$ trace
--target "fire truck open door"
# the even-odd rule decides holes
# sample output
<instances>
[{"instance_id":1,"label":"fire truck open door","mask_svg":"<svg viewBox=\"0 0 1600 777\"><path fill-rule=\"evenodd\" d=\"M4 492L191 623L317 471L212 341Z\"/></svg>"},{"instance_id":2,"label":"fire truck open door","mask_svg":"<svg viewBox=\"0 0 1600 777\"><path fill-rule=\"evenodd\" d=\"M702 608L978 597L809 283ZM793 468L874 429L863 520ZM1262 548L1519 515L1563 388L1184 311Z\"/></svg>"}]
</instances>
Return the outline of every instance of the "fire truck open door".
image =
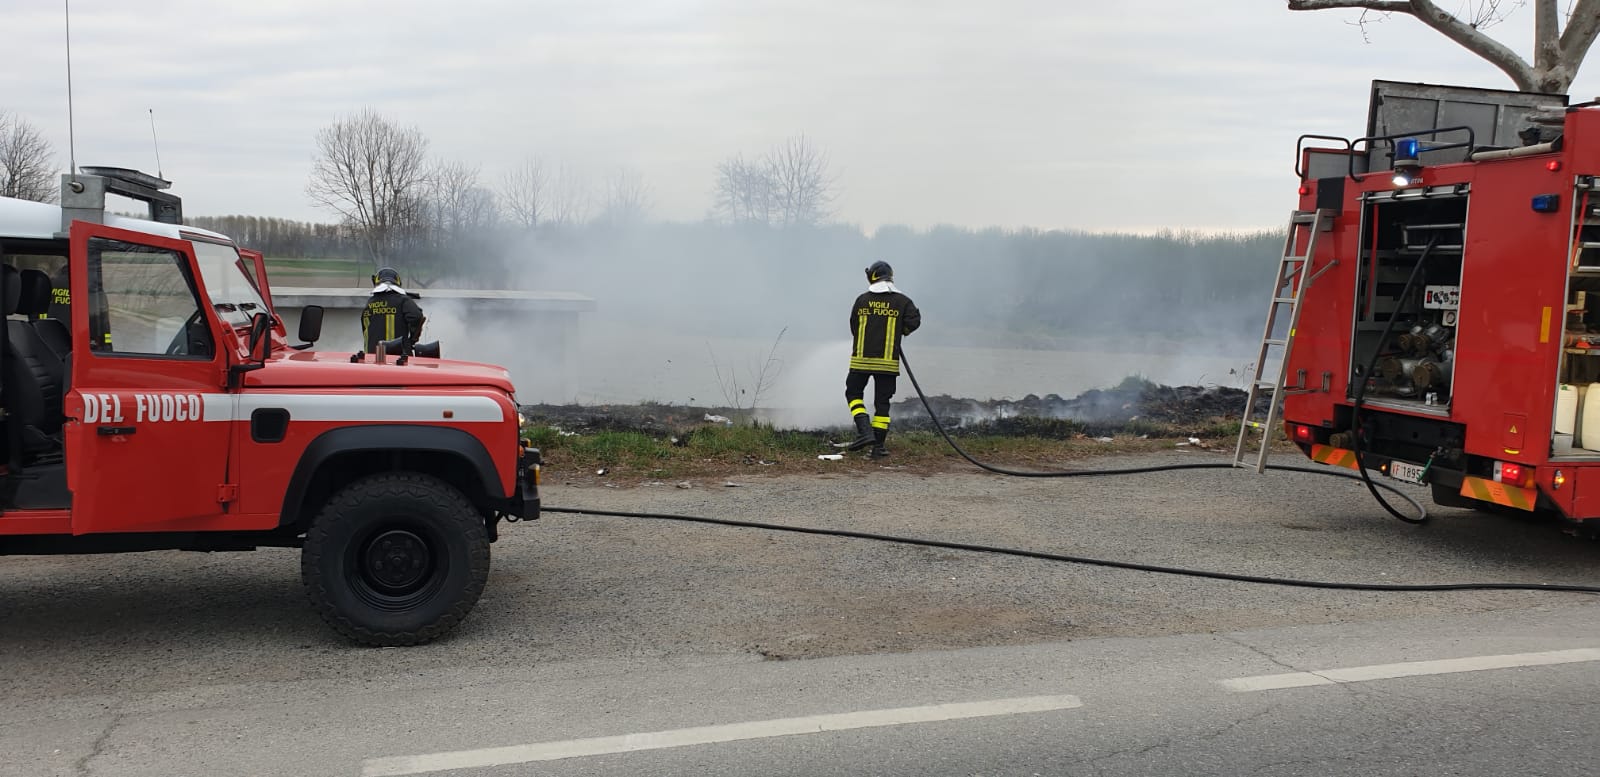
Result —
<instances>
[{"instance_id":1,"label":"fire truck open door","mask_svg":"<svg viewBox=\"0 0 1600 777\"><path fill-rule=\"evenodd\" d=\"M72 533L178 531L201 528L224 513L230 442L232 397L222 391L226 365L220 322L208 303L191 243L78 221L70 229L71 292L73 304L70 389L64 398L67 483L73 494Z\"/></svg>"}]
</instances>

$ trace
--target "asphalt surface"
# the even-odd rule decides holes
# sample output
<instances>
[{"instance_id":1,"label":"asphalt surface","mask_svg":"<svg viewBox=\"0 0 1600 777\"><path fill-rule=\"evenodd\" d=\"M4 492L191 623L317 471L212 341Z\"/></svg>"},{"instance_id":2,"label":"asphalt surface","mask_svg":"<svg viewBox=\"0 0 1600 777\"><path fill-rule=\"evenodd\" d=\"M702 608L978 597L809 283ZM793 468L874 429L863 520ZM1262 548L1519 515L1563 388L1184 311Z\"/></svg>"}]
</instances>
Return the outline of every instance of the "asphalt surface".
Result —
<instances>
[{"instance_id":1,"label":"asphalt surface","mask_svg":"<svg viewBox=\"0 0 1600 777\"><path fill-rule=\"evenodd\" d=\"M0 775L165 774L358 774L387 758L894 708L1070 694L1082 707L467 769L463 774L1242 774L1587 773L1592 770L1595 661L1237 694L1216 685L1228 677L1495 654L1600 648L1600 620L1594 595L1521 592L1365 593L1264 587L836 539L634 520L553 515L502 532L488 591L463 628L434 645L388 651L343 644L307 608L294 551L2 559L0 570ZM691 488L547 487L549 504L686 513L924 536L1257 574L1387 582L1600 582L1600 544L1567 536L1548 523L1441 509L1432 525L1412 527L1385 517L1358 482L1284 473L1194 472L1100 479L1026 481L979 474L913 476L886 469L867 477L764 478L755 470Z\"/></svg>"}]
</instances>

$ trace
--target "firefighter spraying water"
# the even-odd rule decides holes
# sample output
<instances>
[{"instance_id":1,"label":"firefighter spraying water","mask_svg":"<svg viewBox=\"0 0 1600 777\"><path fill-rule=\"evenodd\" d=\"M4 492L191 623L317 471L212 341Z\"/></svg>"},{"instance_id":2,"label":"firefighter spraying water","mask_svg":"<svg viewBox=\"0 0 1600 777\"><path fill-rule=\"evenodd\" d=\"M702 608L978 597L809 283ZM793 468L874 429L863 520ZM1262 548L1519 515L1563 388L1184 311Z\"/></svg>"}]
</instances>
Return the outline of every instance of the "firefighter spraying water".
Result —
<instances>
[{"instance_id":1,"label":"firefighter spraying water","mask_svg":"<svg viewBox=\"0 0 1600 777\"><path fill-rule=\"evenodd\" d=\"M913 302L893 284L893 268L887 263L879 260L865 270L869 286L854 302L849 316L853 345L846 382L845 394L858 436L846 446L848 450L858 450L872 444L870 455L874 459L889 456L885 445L890 423L890 408L899 372L900 346L902 338L914 332L921 324L920 312ZM869 380L874 384L874 407L870 421L864 400L865 389Z\"/></svg>"}]
</instances>

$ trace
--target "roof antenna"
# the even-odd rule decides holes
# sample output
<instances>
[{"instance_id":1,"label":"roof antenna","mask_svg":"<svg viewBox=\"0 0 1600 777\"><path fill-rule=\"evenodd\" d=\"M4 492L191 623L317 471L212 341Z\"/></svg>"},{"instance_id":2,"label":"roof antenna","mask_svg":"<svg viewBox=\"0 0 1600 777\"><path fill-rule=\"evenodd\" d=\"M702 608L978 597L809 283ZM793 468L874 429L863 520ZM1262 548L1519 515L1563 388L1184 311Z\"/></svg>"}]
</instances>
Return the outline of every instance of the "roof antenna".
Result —
<instances>
[{"instance_id":1,"label":"roof antenna","mask_svg":"<svg viewBox=\"0 0 1600 777\"><path fill-rule=\"evenodd\" d=\"M152 132L152 138L158 169L157 177L164 179L161 162L159 154L159 147L156 135L156 130L153 113L153 109L149 109Z\"/></svg>"},{"instance_id":2,"label":"roof antenna","mask_svg":"<svg viewBox=\"0 0 1600 777\"><path fill-rule=\"evenodd\" d=\"M70 173L75 176L77 172L75 161L75 135L73 119L73 107L70 44L70 0L63 0L65 14L66 28L67 80L69 121L69 155Z\"/></svg>"}]
</instances>

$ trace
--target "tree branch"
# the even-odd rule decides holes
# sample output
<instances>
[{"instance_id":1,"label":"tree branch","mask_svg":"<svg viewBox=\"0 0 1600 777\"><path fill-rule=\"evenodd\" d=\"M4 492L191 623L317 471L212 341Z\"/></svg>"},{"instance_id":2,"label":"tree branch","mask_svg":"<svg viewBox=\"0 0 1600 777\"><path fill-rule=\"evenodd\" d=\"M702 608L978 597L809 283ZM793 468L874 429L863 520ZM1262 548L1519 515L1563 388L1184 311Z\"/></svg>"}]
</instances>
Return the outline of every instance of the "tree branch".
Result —
<instances>
[{"instance_id":1,"label":"tree branch","mask_svg":"<svg viewBox=\"0 0 1600 777\"><path fill-rule=\"evenodd\" d=\"M1574 75L1600 30L1600 0L1579 0L1569 17L1567 28L1560 40L1560 54L1562 61L1571 67Z\"/></svg>"},{"instance_id":2,"label":"tree branch","mask_svg":"<svg viewBox=\"0 0 1600 777\"><path fill-rule=\"evenodd\" d=\"M1288 10L1319 10L1339 8L1359 8L1411 15L1504 71L1521 91L1534 91L1540 83L1534 70L1525 60L1509 48L1443 10L1430 0L1303 0L1288 0Z\"/></svg>"},{"instance_id":3,"label":"tree branch","mask_svg":"<svg viewBox=\"0 0 1600 777\"><path fill-rule=\"evenodd\" d=\"M1396 12L1410 14L1414 11L1407 0L1288 0L1288 9L1292 11L1303 10L1317 10L1358 8L1386 12Z\"/></svg>"}]
</instances>

